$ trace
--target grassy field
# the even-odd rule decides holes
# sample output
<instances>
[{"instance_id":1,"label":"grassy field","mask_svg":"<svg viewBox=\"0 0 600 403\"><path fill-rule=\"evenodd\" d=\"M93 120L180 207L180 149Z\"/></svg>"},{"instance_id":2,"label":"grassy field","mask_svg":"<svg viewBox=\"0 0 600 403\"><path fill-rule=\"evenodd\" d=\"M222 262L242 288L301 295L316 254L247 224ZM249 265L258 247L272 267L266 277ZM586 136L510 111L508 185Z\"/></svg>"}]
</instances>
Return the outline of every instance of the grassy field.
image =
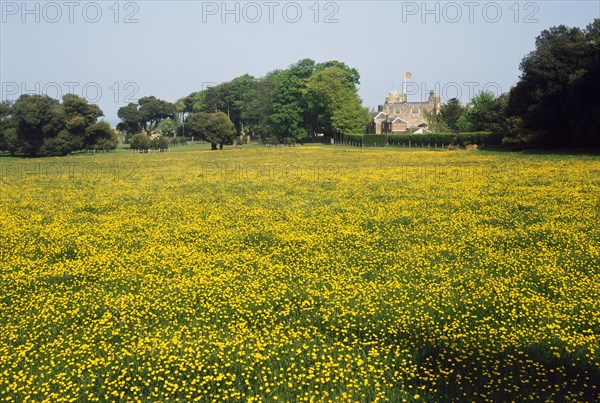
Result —
<instances>
[{"instance_id":1,"label":"grassy field","mask_svg":"<svg viewBox=\"0 0 600 403\"><path fill-rule=\"evenodd\" d=\"M600 157L588 156L325 147L268 148L250 147L213 152L194 145L161 154L110 154L22 160L0 157L0 401L95 401L203 400L208 401L596 401L600 395Z\"/></svg>"}]
</instances>

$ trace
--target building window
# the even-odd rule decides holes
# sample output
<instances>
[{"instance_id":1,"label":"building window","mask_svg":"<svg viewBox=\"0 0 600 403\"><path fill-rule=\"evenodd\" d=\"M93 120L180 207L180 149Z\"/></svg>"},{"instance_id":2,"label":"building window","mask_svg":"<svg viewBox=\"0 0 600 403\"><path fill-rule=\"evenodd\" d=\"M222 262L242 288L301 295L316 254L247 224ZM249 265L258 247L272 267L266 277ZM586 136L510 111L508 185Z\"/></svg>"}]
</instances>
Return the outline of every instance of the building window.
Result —
<instances>
[{"instance_id":1,"label":"building window","mask_svg":"<svg viewBox=\"0 0 600 403\"><path fill-rule=\"evenodd\" d=\"M420 109L416 108L412 108L412 109L411 113L413 117L418 117L420 114Z\"/></svg>"}]
</instances>

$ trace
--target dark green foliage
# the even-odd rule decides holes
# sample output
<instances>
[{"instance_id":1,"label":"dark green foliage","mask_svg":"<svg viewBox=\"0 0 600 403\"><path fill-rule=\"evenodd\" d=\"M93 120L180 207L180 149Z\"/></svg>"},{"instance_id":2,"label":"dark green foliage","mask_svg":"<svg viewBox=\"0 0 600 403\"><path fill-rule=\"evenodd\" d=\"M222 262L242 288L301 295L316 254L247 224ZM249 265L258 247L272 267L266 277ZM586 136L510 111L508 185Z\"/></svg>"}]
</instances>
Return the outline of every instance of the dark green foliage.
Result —
<instances>
[{"instance_id":1,"label":"dark green foliage","mask_svg":"<svg viewBox=\"0 0 600 403\"><path fill-rule=\"evenodd\" d=\"M116 128L129 133L137 133L143 129L149 135L154 131L163 120L176 117L177 109L175 105L166 101L160 100L153 96L139 98L137 105L133 103L119 109L117 114L122 121Z\"/></svg>"},{"instance_id":2,"label":"dark green foliage","mask_svg":"<svg viewBox=\"0 0 600 403\"><path fill-rule=\"evenodd\" d=\"M143 133L137 133L131 137L130 144L130 149L137 150L150 150L148 149L157 150L164 150L168 149L171 143L168 138L164 137L160 137L151 139L147 134Z\"/></svg>"},{"instance_id":3,"label":"dark green foliage","mask_svg":"<svg viewBox=\"0 0 600 403\"><path fill-rule=\"evenodd\" d=\"M189 135L200 138L208 142L210 142L213 150L217 150L217 145L222 149L224 145L228 145L233 144L233 140L236 133L235 127L227 115L222 112L210 113L200 112L191 115L186 122L186 131Z\"/></svg>"},{"instance_id":4,"label":"dark green foliage","mask_svg":"<svg viewBox=\"0 0 600 403\"><path fill-rule=\"evenodd\" d=\"M132 136L128 146L133 150L164 150L168 149L172 142L166 137L159 137L151 139L146 133L137 133Z\"/></svg>"},{"instance_id":5,"label":"dark green foliage","mask_svg":"<svg viewBox=\"0 0 600 403\"><path fill-rule=\"evenodd\" d=\"M303 144L331 144L332 138L330 137L325 136L322 136L318 137L310 137L302 139L299 140L298 143Z\"/></svg>"},{"instance_id":6,"label":"dark green foliage","mask_svg":"<svg viewBox=\"0 0 600 403\"><path fill-rule=\"evenodd\" d=\"M143 133L138 133L134 135L133 135L130 140L130 147L131 149L140 150L145 150L150 149L151 145L151 141L149 136L147 134Z\"/></svg>"},{"instance_id":7,"label":"dark green foliage","mask_svg":"<svg viewBox=\"0 0 600 403\"><path fill-rule=\"evenodd\" d=\"M268 119L268 130L273 135L281 142L286 138L298 139L304 137L309 133L308 126L309 126L308 105L304 96L306 89L306 84L314 71L315 65L314 61L310 59L304 59L291 66L286 70L277 75L271 99L271 113Z\"/></svg>"},{"instance_id":8,"label":"dark green foliage","mask_svg":"<svg viewBox=\"0 0 600 403\"><path fill-rule=\"evenodd\" d=\"M519 117L521 122L512 122L513 129L507 141L515 143L534 143L538 146L555 147L600 147L600 99L597 95L600 84L598 78L600 71L600 19L597 19L585 29L567 27L562 25L545 30L536 39L536 49L523 59L520 66L522 74L516 86L511 89L508 105L509 115Z\"/></svg>"},{"instance_id":9,"label":"dark green foliage","mask_svg":"<svg viewBox=\"0 0 600 403\"><path fill-rule=\"evenodd\" d=\"M588 70L570 83L565 106L565 113L569 118L569 122L571 142L576 146L584 146L600 148L600 68L600 52L596 52L593 60L588 66Z\"/></svg>"},{"instance_id":10,"label":"dark green foliage","mask_svg":"<svg viewBox=\"0 0 600 403\"><path fill-rule=\"evenodd\" d=\"M476 144L480 146L496 146L501 144L502 140L502 135L498 133L486 132L471 132L469 133L443 133L421 134L399 134L385 135L369 134L365 135L361 134L354 134L350 135L344 134L342 140L345 144L357 146L363 146L367 147L392 145L393 146L421 146L421 145L434 147L435 144L439 147L443 144L446 146L450 144L457 144L463 146L470 144Z\"/></svg>"},{"instance_id":11,"label":"dark green foliage","mask_svg":"<svg viewBox=\"0 0 600 403\"><path fill-rule=\"evenodd\" d=\"M171 118L175 115L176 111L175 105L152 96L140 98L138 102L139 106L139 110L141 117L141 127L148 133L150 133L157 128L160 122L165 119Z\"/></svg>"},{"instance_id":12,"label":"dark green foliage","mask_svg":"<svg viewBox=\"0 0 600 403\"><path fill-rule=\"evenodd\" d=\"M343 134L342 139L343 143L354 146L362 146L363 144L363 139L365 135L363 134Z\"/></svg>"},{"instance_id":13,"label":"dark green foliage","mask_svg":"<svg viewBox=\"0 0 600 403\"><path fill-rule=\"evenodd\" d=\"M163 150L168 149L170 144L169 140L165 137L157 137L159 138L152 139L150 143L150 148L153 149L158 149Z\"/></svg>"},{"instance_id":14,"label":"dark green foliage","mask_svg":"<svg viewBox=\"0 0 600 403\"><path fill-rule=\"evenodd\" d=\"M76 95L68 94L63 97L62 104L46 95L24 95L19 98L10 109L10 120L6 122L6 111L2 111L5 117L2 124L7 127L3 132L3 146L9 151L27 156L67 155L73 152L85 149L115 149L119 141L107 122L96 122L103 114L99 107Z\"/></svg>"},{"instance_id":15,"label":"dark green foliage","mask_svg":"<svg viewBox=\"0 0 600 403\"><path fill-rule=\"evenodd\" d=\"M45 155L41 153L41 149L46 140L57 136L65 128L65 120L64 111L61 107L58 101L51 98L45 95L31 95L27 94L21 96L15 103L13 107L12 118L16 129L18 148L16 151L25 155L30 156ZM50 148L46 147L46 151Z\"/></svg>"},{"instance_id":16,"label":"dark green foliage","mask_svg":"<svg viewBox=\"0 0 600 403\"><path fill-rule=\"evenodd\" d=\"M217 112L208 115L208 120L203 137L204 140L210 142L213 150L216 149L217 143L222 150L223 145L229 145L233 144L233 139L236 133L235 128L228 116L222 112Z\"/></svg>"},{"instance_id":17,"label":"dark green foliage","mask_svg":"<svg viewBox=\"0 0 600 403\"><path fill-rule=\"evenodd\" d=\"M460 146L461 145L476 144L480 146L484 145L487 146L499 146L502 144L503 134L498 132L489 132L481 131L479 132L471 132L459 133L457 134Z\"/></svg>"},{"instance_id":18,"label":"dark green foliage","mask_svg":"<svg viewBox=\"0 0 600 403\"><path fill-rule=\"evenodd\" d=\"M208 121L208 113L204 112L198 112L190 115L187 119L185 125L185 129L186 135L201 139L205 131L205 127Z\"/></svg>"},{"instance_id":19,"label":"dark green foliage","mask_svg":"<svg viewBox=\"0 0 600 403\"><path fill-rule=\"evenodd\" d=\"M68 130L62 130L55 136L46 138L37 152L40 156L61 155L67 155L77 150L80 150L84 148L84 139L78 135Z\"/></svg>"},{"instance_id":20,"label":"dark green foliage","mask_svg":"<svg viewBox=\"0 0 600 403\"><path fill-rule=\"evenodd\" d=\"M11 103L8 101L2 101L0 104L0 151L11 151L10 139L14 134L14 125L11 116L13 108Z\"/></svg>"},{"instance_id":21,"label":"dark green foliage","mask_svg":"<svg viewBox=\"0 0 600 403\"><path fill-rule=\"evenodd\" d=\"M65 115L65 123L68 130L79 137L85 137L85 132L87 128L95 123L99 117L103 116L103 113L97 105L88 103L85 99L73 94L68 94L63 97L63 107Z\"/></svg>"},{"instance_id":22,"label":"dark green foliage","mask_svg":"<svg viewBox=\"0 0 600 403\"><path fill-rule=\"evenodd\" d=\"M126 107L122 107L118 110L117 114L121 121L117 126L118 130L126 132L128 134L133 134L141 132L141 124L142 118L137 105L133 103L129 103Z\"/></svg>"},{"instance_id":23,"label":"dark green foliage","mask_svg":"<svg viewBox=\"0 0 600 403\"><path fill-rule=\"evenodd\" d=\"M457 98L452 98L445 104L441 108L440 114L439 118L446 124L449 129L454 131L458 130L457 123L458 121L465 111L465 108L460 102Z\"/></svg>"},{"instance_id":24,"label":"dark green foliage","mask_svg":"<svg viewBox=\"0 0 600 403\"><path fill-rule=\"evenodd\" d=\"M19 145L16 128L14 127L3 128L2 138L1 140L2 142L0 150L5 151L9 151L13 156L18 151Z\"/></svg>"},{"instance_id":25,"label":"dark green foliage","mask_svg":"<svg viewBox=\"0 0 600 403\"><path fill-rule=\"evenodd\" d=\"M116 133L107 122L102 121L93 124L86 129L86 148L96 150L113 150L117 148L119 141Z\"/></svg>"}]
</instances>

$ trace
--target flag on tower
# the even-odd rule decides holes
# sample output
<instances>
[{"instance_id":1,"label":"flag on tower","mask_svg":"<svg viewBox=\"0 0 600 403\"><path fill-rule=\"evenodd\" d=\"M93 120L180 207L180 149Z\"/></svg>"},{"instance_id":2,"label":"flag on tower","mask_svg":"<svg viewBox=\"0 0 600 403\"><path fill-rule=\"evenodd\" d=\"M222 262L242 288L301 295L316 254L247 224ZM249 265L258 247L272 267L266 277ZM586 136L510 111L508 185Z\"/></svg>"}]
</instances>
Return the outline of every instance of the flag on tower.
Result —
<instances>
[{"instance_id":1,"label":"flag on tower","mask_svg":"<svg viewBox=\"0 0 600 403\"><path fill-rule=\"evenodd\" d=\"M405 77L406 79L410 79L412 78L412 74L408 71L405 70Z\"/></svg>"}]
</instances>

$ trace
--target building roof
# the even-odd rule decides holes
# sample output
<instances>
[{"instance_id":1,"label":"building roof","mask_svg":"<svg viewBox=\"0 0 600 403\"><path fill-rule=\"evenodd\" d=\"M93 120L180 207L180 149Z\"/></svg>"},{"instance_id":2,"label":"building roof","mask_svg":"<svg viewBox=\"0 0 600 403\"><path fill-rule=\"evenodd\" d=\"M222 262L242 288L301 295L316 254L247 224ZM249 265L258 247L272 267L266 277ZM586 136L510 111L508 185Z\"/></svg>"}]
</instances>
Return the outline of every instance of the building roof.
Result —
<instances>
[{"instance_id":1,"label":"building roof","mask_svg":"<svg viewBox=\"0 0 600 403\"><path fill-rule=\"evenodd\" d=\"M385 120L386 118L387 120L387 115L386 113L381 111L382 112L379 112L375 115L373 119L377 119L381 118ZM381 116L382 115L384 116Z\"/></svg>"}]
</instances>

